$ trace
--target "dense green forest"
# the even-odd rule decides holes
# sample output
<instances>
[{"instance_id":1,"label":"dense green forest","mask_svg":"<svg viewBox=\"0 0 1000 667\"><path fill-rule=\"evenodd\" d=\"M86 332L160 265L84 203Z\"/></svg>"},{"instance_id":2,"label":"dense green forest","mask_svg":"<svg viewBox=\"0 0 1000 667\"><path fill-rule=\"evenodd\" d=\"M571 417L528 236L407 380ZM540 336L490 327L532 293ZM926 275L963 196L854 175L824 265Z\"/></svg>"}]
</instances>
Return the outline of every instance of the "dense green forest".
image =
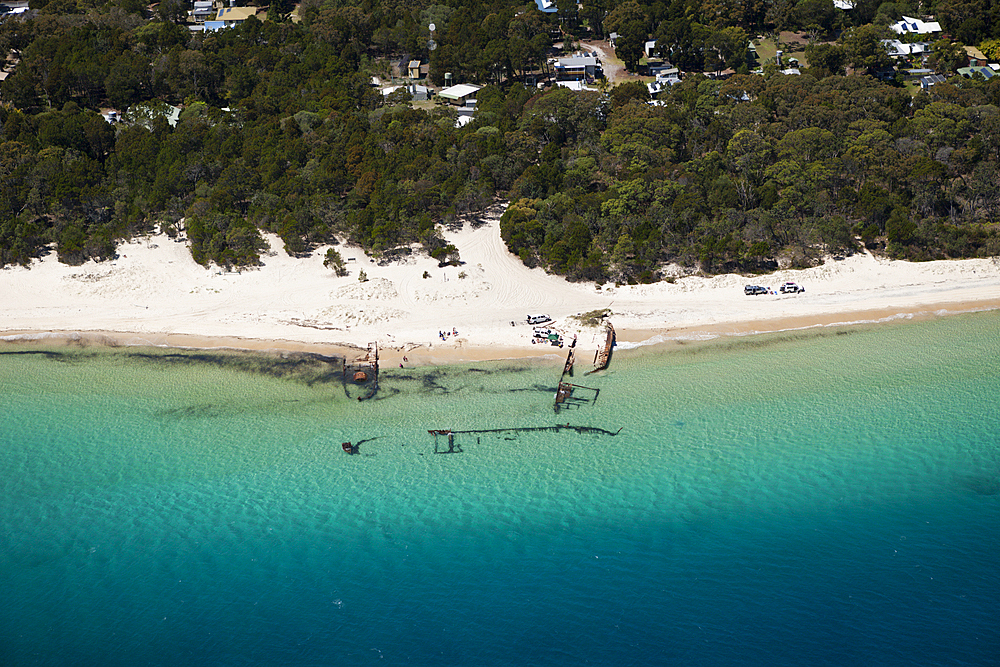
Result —
<instances>
[{"instance_id":1,"label":"dense green forest","mask_svg":"<svg viewBox=\"0 0 1000 667\"><path fill-rule=\"evenodd\" d=\"M26 263L53 247L65 263L114 257L116 241L156 229L188 236L196 261L230 266L254 264L264 245L259 231L276 232L293 255L339 239L388 258L417 242L442 262L456 257L440 236L440 227L502 199L511 202L500 224L504 241L524 261L579 280L655 281L666 263L675 262L708 272L772 270L779 262L802 266L862 247L909 259L999 255L1000 76L987 81L957 77L916 94L865 75L882 55L869 38L912 7L904 3L859 2L853 12L832 11L828 0L696 0L560 3L559 15L508 1L307 0L299 9L300 22L287 20L292 7L273 2L264 19L212 33L192 33L182 24L188 7L182 0L163 0L153 12L136 0L31 0L32 12L0 21L0 48L16 66L0 88L0 265ZM641 82L581 92L524 86L525 74L546 70L555 43L602 37L613 28L619 33L618 50L626 63L637 39L655 39L661 54L688 69L731 67L739 73L723 81L693 73L652 101ZM460 129L448 105L414 106L403 92L384 97L369 82L395 60L429 61L429 80L440 85L449 71L457 81L483 84L474 121ZM742 39L775 29L802 29L830 42L810 47L814 65L799 76L751 72ZM966 43L988 45L1000 38L1000 2L940 0L932 8L946 29ZM128 110L122 123L108 124L97 110L103 106ZM167 104L184 107L175 126L167 122Z\"/></svg>"}]
</instances>

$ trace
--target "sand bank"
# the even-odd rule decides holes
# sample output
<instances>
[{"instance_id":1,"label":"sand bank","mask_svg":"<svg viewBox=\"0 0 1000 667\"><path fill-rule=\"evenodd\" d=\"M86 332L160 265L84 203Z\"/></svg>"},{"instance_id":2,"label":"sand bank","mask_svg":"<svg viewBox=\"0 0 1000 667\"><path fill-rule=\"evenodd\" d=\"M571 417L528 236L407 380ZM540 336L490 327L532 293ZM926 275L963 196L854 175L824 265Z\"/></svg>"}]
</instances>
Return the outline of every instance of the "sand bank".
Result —
<instances>
[{"instance_id":1,"label":"sand bank","mask_svg":"<svg viewBox=\"0 0 1000 667\"><path fill-rule=\"evenodd\" d=\"M92 343L349 354L373 341L379 343L385 363L437 364L500 358L562 356L564 350L531 343L531 327L524 322L528 313L547 313L554 318L553 328L579 339L583 357L598 345L602 334L572 316L609 308L623 347L840 324L883 321L1000 308L1000 259L906 263L859 254L806 270L787 270L763 277L727 275L708 278L692 276L652 285L622 286L575 283L524 266L501 242L497 215L485 217L483 224L445 235L459 250L463 266L440 268L432 258L416 255L390 263L378 263L356 248L339 247L350 274L340 278L323 266L324 247L305 260L287 256L276 237L266 237L271 247L260 267L230 272L195 264L184 241L156 235L121 244L117 260L74 267L59 264L53 253L27 268L8 267L0 272L0 336L9 342L48 335ZM805 294L745 296L742 289L747 282L775 287L792 280L807 288ZM362 269L369 280L358 281Z\"/></svg>"}]
</instances>

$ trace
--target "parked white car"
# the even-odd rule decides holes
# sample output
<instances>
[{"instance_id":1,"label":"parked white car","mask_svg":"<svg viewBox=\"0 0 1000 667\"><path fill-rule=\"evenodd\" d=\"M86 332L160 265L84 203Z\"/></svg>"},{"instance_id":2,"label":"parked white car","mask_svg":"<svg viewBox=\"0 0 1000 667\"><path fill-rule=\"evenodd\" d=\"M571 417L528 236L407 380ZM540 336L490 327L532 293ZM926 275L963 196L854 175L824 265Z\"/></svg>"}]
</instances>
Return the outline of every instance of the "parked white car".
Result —
<instances>
[{"instance_id":1,"label":"parked white car","mask_svg":"<svg viewBox=\"0 0 1000 667\"><path fill-rule=\"evenodd\" d=\"M782 284L779 290L782 294L791 293L801 293L805 292L805 288L800 286L793 282L787 282Z\"/></svg>"}]
</instances>

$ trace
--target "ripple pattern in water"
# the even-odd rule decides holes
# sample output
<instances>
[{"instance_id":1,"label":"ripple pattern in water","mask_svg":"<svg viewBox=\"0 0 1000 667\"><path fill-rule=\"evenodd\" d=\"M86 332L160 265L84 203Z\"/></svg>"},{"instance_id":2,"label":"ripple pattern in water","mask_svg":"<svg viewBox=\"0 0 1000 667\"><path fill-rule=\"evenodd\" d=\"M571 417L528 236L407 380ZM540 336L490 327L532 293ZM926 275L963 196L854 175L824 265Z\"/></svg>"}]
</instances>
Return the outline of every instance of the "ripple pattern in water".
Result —
<instances>
[{"instance_id":1,"label":"ripple pattern in water","mask_svg":"<svg viewBox=\"0 0 1000 667\"><path fill-rule=\"evenodd\" d=\"M0 609L0 665L328 665L332 664L511 665L628 664L991 665L1000 653L1000 410L1000 314L982 313L919 323L757 337L616 355L610 371L576 381L602 389L596 403L552 415L557 366L529 361L385 372L380 400L353 404L324 371L253 358L112 350L0 349L0 572L6 603ZM462 453L436 456L427 428L482 429L568 423L623 431L614 437L560 431L457 435ZM359 456L345 456L339 443L364 439Z\"/></svg>"}]
</instances>

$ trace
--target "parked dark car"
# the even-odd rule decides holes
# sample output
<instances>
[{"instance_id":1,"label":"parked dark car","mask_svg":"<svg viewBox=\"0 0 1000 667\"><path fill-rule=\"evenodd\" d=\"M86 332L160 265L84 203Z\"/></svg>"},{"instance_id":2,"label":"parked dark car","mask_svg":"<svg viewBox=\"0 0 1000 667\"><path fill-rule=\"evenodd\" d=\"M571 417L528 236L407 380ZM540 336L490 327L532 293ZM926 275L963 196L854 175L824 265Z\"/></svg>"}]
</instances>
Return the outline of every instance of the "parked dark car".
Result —
<instances>
[{"instance_id":1,"label":"parked dark car","mask_svg":"<svg viewBox=\"0 0 1000 667\"><path fill-rule=\"evenodd\" d=\"M752 295L767 294L769 290L766 287L753 285L746 285L744 290L746 295Z\"/></svg>"}]
</instances>

